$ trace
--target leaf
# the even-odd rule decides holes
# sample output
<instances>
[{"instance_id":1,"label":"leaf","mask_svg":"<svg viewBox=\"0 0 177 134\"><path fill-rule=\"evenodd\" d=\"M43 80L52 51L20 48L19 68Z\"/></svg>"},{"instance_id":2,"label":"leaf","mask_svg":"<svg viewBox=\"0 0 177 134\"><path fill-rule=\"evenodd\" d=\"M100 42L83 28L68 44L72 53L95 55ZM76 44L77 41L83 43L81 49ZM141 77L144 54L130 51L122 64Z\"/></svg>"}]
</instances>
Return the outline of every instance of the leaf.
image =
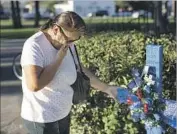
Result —
<instances>
[{"instance_id":1,"label":"leaf","mask_svg":"<svg viewBox=\"0 0 177 134\"><path fill-rule=\"evenodd\" d=\"M122 76L125 84L126 86L128 83L128 79L127 81L126 77Z\"/></svg>"}]
</instances>

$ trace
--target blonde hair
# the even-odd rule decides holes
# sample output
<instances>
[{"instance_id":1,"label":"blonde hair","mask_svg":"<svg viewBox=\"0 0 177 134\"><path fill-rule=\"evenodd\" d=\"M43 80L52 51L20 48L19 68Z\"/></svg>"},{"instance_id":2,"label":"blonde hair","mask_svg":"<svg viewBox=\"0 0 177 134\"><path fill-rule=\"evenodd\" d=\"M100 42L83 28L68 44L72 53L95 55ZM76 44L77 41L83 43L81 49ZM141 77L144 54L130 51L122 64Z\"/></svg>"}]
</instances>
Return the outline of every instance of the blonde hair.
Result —
<instances>
[{"instance_id":1,"label":"blonde hair","mask_svg":"<svg viewBox=\"0 0 177 134\"><path fill-rule=\"evenodd\" d=\"M50 19L45 23L45 24L41 26L40 30L44 30L50 28L55 24L56 24L61 27L65 30L69 32L72 32L77 31L81 33L81 34L85 34L86 32L86 26L84 21L77 13L70 11L66 11L68 12L63 12L55 17L56 18Z\"/></svg>"}]
</instances>

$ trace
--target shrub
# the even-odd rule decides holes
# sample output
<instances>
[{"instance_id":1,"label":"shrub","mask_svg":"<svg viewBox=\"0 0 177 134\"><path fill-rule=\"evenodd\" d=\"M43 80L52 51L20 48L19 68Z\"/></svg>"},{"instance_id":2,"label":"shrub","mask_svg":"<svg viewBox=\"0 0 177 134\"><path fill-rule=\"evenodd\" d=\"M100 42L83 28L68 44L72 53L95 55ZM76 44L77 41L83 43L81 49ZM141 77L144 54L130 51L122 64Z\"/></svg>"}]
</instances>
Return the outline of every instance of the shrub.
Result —
<instances>
[{"instance_id":1,"label":"shrub","mask_svg":"<svg viewBox=\"0 0 177 134\"><path fill-rule=\"evenodd\" d=\"M104 33L104 32L97 34L90 38L86 38L79 40L81 41L76 42L81 61L85 67L89 68L100 80L111 85L117 85L126 87L126 85L130 82L131 78L130 73L132 67L142 68L145 63L145 48L147 44L153 44L162 45L164 48L163 54L164 52L163 85L163 94L165 98L170 98L174 99L175 89L175 60L177 55L175 49L176 41L172 39L170 35L163 35L159 38L152 37L152 38L147 37L142 33L134 31L127 32L114 32ZM116 102L112 99L107 97L107 95L101 92L95 90L91 90L90 97L86 104L74 105L72 110L71 133L76 134L114 134L119 133L130 134L145 133L144 126L139 122L135 123L131 120L127 105Z\"/></svg>"}]
</instances>

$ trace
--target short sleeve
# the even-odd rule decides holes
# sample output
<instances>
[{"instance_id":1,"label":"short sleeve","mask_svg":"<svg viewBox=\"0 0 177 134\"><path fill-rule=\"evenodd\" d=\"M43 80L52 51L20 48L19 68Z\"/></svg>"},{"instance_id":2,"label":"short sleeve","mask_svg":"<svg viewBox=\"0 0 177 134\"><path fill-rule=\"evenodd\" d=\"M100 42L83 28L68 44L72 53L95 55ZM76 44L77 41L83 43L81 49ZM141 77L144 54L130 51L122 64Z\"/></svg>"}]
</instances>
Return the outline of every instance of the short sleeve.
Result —
<instances>
[{"instance_id":1,"label":"short sleeve","mask_svg":"<svg viewBox=\"0 0 177 134\"><path fill-rule=\"evenodd\" d=\"M34 42L27 41L29 42L25 42L22 52L21 59L21 66L30 65L36 65L42 67L44 66L43 61L44 61L44 57L43 56L40 48L39 45Z\"/></svg>"}]
</instances>

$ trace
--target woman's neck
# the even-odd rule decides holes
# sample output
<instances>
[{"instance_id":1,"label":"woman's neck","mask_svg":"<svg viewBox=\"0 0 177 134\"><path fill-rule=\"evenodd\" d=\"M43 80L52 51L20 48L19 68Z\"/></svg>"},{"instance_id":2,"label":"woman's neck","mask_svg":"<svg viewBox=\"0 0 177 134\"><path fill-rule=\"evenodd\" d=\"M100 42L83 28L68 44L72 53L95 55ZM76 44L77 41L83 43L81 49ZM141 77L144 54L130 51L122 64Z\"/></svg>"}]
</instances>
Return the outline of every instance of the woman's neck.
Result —
<instances>
[{"instance_id":1,"label":"woman's neck","mask_svg":"<svg viewBox=\"0 0 177 134\"><path fill-rule=\"evenodd\" d=\"M49 29L41 31L43 32L47 39L55 49L59 49L61 45L59 45L59 44L55 42L56 41L52 39L52 35L53 37L51 30Z\"/></svg>"}]
</instances>

